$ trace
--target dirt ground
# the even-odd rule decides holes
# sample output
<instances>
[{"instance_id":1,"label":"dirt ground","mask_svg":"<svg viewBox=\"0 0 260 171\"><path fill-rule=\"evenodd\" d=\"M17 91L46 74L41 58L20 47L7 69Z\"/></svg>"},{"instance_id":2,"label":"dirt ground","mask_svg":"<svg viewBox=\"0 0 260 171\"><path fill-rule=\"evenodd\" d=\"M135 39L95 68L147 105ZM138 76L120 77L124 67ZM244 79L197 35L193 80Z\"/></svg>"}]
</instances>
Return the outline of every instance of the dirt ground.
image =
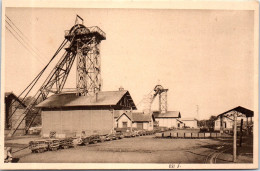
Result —
<instances>
[{"instance_id":1,"label":"dirt ground","mask_svg":"<svg viewBox=\"0 0 260 171\"><path fill-rule=\"evenodd\" d=\"M83 146L78 146L74 148L55 151L54 152L50 151L42 153L32 153L27 149L16 153L16 157L20 160L17 162L26 163L60 163L67 162L71 163L75 162L80 163L203 163L209 154L213 152L219 146L223 145L223 142L211 139L160 139L154 138L154 134L150 136L130 138L125 138L121 140L109 141L102 143L94 144Z\"/></svg>"}]
</instances>

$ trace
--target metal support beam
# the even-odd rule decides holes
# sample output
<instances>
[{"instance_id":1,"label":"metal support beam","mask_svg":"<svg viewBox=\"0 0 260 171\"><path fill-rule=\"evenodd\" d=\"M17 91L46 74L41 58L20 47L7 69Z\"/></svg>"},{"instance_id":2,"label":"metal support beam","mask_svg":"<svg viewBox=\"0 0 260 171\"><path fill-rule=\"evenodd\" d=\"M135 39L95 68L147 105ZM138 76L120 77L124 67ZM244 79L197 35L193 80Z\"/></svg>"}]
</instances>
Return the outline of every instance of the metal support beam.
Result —
<instances>
[{"instance_id":1,"label":"metal support beam","mask_svg":"<svg viewBox=\"0 0 260 171\"><path fill-rule=\"evenodd\" d=\"M160 110L160 113L166 113L167 111L167 93L168 89L163 89L163 90L160 94L159 99L160 97L160 102L159 106Z\"/></svg>"}]
</instances>

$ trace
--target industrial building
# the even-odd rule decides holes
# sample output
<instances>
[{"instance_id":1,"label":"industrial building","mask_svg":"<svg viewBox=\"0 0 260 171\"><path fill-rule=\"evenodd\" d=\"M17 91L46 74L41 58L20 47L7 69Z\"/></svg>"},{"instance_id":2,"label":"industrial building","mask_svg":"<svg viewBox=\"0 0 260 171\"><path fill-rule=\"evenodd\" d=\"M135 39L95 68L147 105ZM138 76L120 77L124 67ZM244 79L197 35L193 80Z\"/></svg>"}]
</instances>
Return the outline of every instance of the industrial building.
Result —
<instances>
[{"instance_id":1,"label":"industrial building","mask_svg":"<svg viewBox=\"0 0 260 171\"><path fill-rule=\"evenodd\" d=\"M195 118L182 118L181 121L183 122L184 126L185 127L194 128L198 128L198 120Z\"/></svg>"},{"instance_id":2,"label":"industrial building","mask_svg":"<svg viewBox=\"0 0 260 171\"><path fill-rule=\"evenodd\" d=\"M235 119L237 124L235 124L241 126L242 123L242 127L249 129L250 126L252 129L253 124L253 120L254 112L246 108L239 106L218 115L217 118L214 123L214 130L217 131L232 131L234 127L234 115L236 115L236 119Z\"/></svg>"},{"instance_id":3,"label":"industrial building","mask_svg":"<svg viewBox=\"0 0 260 171\"><path fill-rule=\"evenodd\" d=\"M25 119L29 118L25 129L26 133L33 124L39 112L41 113L42 121L42 137L48 137L53 134L58 138L69 136L78 136L83 132L87 135L91 135L96 134L103 135L111 133L115 127L128 127L142 129L152 130L155 120L159 121L159 126L176 127L180 127L181 121L177 120L181 117L180 112L175 112L167 111L167 95L168 89L163 88L162 85L157 85L144 101L145 106L144 113L136 113L132 111L137 109L129 92L121 88L117 91L102 91L101 66L100 46L102 41L106 39L106 33L97 26L85 27L83 18L77 15L74 26L69 30L65 31L64 39L51 59L42 72L48 67L50 62L63 50L65 51L55 66L51 71L46 79L35 93L25 109L23 117L19 117L7 136L11 137L20 128ZM64 87L71 69L74 62L76 62L76 87L70 92L64 91ZM155 117L152 115L151 106L154 100L159 95L159 110L160 114ZM38 76L31 82L32 87L23 91L26 97L39 80ZM39 77L43 74L40 72ZM34 110L33 114L29 113Z\"/></svg>"},{"instance_id":4,"label":"industrial building","mask_svg":"<svg viewBox=\"0 0 260 171\"><path fill-rule=\"evenodd\" d=\"M96 134L103 135L108 134L112 132L114 128L114 115L115 111L122 110L135 110L136 107L128 91L124 90L119 91L102 91L98 92L95 96L77 96L77 92L71 93L67 93L55 94L51 96L36 106L37 107L42 109L42 137L49 137L50 134L54 134L58 137L75 136L79 136L83 132L87 135L91 135Z\"/></svg>"},{"instance_id":5,"label":"industrial building","mask_svg":"<svg viewBox=\"0 0 260 171\"><path fill-rule=\"evenodd\" d=\"M157 112L153 112L154 118L155 116L155 121L158 123L159 127L177 128L183 127L182 126L182 121L180 120L181 116L181 113L178 111L168 111L164 113Z\"/></svg>"},{"instance_id":6,"label":"industrial building","mask_svg":"<svg viewBox=\"0 0 260 171\"><path fill-rule=\"evenodd\" d=\"M223 129L224 131L229 130L229 131L233 129L233 119L228 118L224 117L222 120ZM214 130L216 131L220 131L221 124L220 117L218 119L214 121Z\"/></svg>"},{"instance_id":7,"label":"industrial building","mask_svg":"<svg viewBox=\"0 0 260 171\"><path fill-rule=\"evenodd\" d=\"M149 114L139 113L134 113L130 111L131 112L126 112L121 114L118 118L117 121L117 128L126 128L130 129L134 128L140 130L144 129L147 130L153 130L153 124L155 120L154 116Z\"/></svg>"}]
</instances>

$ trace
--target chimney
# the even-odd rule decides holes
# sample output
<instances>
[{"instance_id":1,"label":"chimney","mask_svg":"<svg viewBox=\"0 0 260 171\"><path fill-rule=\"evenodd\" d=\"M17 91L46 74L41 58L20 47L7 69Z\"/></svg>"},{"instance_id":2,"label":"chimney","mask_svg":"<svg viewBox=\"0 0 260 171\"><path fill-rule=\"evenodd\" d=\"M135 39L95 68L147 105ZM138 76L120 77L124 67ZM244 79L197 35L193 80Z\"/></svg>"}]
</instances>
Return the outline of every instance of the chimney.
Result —
<instances>
[{"instance_id":1,"label":"chimney","mask_svg":"<svg viewBox=\"0 0 260 171\"><path fill-rule=\"evenodd\" d=\"M123 91L125 89L121 86L120 85L119 91Z\"/></svg>"}]
</instances>

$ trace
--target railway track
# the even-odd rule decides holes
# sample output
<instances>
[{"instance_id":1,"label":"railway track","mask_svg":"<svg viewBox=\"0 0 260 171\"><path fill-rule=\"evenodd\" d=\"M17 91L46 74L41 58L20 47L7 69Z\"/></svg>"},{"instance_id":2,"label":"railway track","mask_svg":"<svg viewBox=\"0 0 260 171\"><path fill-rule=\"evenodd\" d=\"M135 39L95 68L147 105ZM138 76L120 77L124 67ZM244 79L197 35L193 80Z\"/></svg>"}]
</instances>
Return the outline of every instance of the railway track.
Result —
<instances>
[{"instance_id":1,"label":"railway track","mask_svg":"<svg viewBox=\"0 0 260 171\"><path fill-rule=\"evenodd\" d=\"M219 156L228 150L232 149L232 147L228 146L229 147L224 147L224 149L220 150L215 150L209 154L207 156L204 161L204 163L208 163L212 164L217 163L217 160Z\"/></svg>"}]
</instances>

